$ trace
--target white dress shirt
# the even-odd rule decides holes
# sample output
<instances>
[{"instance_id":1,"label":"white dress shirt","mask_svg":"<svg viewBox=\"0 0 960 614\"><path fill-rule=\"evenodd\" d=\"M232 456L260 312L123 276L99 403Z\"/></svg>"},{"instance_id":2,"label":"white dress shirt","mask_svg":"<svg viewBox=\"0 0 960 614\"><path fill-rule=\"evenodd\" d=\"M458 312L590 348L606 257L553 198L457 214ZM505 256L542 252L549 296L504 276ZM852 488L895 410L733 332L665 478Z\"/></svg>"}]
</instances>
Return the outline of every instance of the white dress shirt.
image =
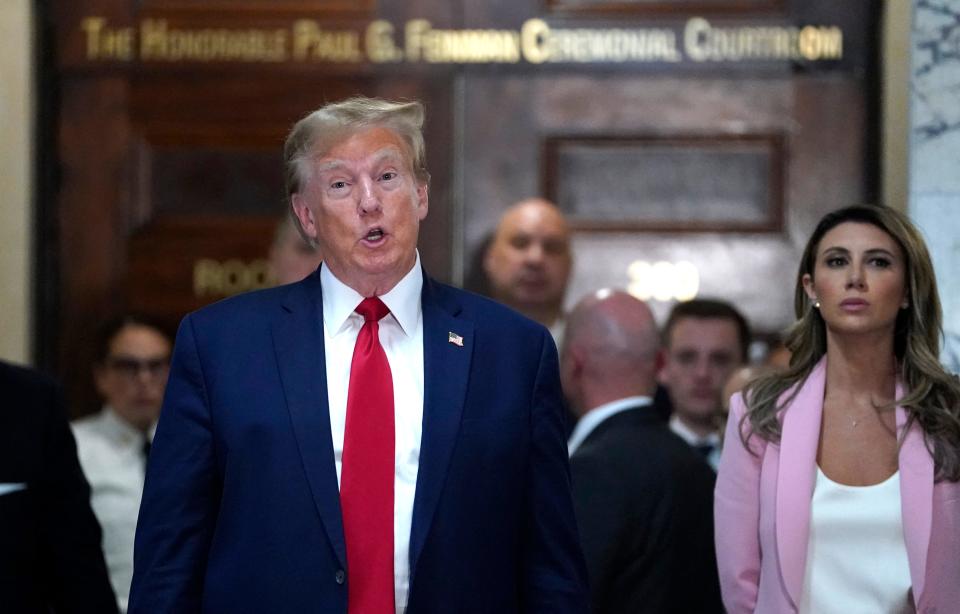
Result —
<instances>
[{"instance_id":1,"label":"white dress shirt","mask_svg":"<svg viewBox=\"0 0 960 614\"><path fill-rule=\"evenodd\" d=\"M146 439L152 440L154 427L146 435L123 419L110 407L104 407L101 412L75 421L71 423L76 442L80 464L91 488L91 506L102 528L104 554L110 578L121 612L126 611L133 570L134 537L144 483L145 466L144 445Z\"/></svg>"},{"instance_id":2,"label":"white dress shirt","mask_svg":"<svg viewBox=\"0 0 960 614\"><path fill-rule=\"evenodd\" d=\"M719 466L721 453L720 446L720 435L716 432L709 433L705 436L700 436L683 423L675 413L670 418L669 425L670 429L692 447L696 448L706 445L711 447L711 451L706 455L705 459L712 468L714 472L717 472Z\"/></svg>"},{"instance_id":3,"label":"white dress shirt","mask_svg":"<svg viewBox=\"0 0 960 614\"><path fill-rule=\"evenodd\" d=\"M413 268L393 289L379 297L391 312L379 321L379 339L387 357L393 380L395 420L394 546L395 597L396 613L402 614L406 608L409 584L409 545L422 430L424 386L423 351L423 321L421 304L422 274L418 253ZM364 320L355 310L364 297L337 279L324 263L321 268L324 336L329 409L338 483L342 473L342 460L350 370L355 343Z\"/></svg>"},{"instance_id":4,"label":"white dress shirt","mask_svg":"<svg viewBox=\"0 0 960 614\"><path fill-rule=\"evenodd\" d=\"M579 419L568 441L568 453L571 457L576 450L593 431L598 426L609 417L628 409L652 404L652 398L645 396L634 396L613 401L597 407L589 411Z\"/></svg>"}]
</instances>

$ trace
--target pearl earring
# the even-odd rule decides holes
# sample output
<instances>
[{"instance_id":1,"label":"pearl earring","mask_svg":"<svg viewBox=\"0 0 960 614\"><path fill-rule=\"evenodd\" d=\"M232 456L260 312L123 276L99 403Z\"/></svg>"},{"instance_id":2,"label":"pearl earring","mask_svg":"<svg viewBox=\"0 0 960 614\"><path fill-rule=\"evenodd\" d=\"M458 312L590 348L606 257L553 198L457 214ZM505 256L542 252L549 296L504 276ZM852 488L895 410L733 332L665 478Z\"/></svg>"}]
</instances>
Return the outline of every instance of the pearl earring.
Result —
<instances>
[{"instance_id":1,"label":"pearl earring","mask_svg":"<svg viewBox=\"0 0 960 614\"><path fill-rule=\"evenodd\" d=\"M819 301L817 300L816 299L813 305L815 307L813 308L820 309L821 306Z\"/></svg>"}]
</instances>

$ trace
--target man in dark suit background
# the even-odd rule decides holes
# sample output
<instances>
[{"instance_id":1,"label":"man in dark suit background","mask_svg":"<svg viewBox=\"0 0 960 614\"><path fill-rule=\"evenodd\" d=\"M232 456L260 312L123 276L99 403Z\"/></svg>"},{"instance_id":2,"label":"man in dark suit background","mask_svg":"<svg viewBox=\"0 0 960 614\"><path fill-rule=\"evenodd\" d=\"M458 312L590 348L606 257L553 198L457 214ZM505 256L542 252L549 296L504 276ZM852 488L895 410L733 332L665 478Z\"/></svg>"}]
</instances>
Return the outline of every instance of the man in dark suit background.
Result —
<instances>
[{"instance_id":1,"label":"man in dark suit background","mask_svg":"<svg viewBox=\"0 0 960 614\"><path fill-rule=\"evenodd\" d=\"M297 123L286 143L288 191L299 228L307 239L319 242L325 258L319 270L300 283L232 298L185 317L178 332L163 410L152 448L137 535L130 613L255 612L396 613L586 613L586 580L569 489L556 349L546 329L497 304L432 281L422 272L416 248L419 224L428 210L428 183L422 134L423 106L359 98L325 106Z\"/></svg>"},{"instance_id":2,"label":"man in dark suit background","mask_svg":"<svg viewBox=\"0 0 960 614\"><path fill-rule=\"evenodd\" d=\"M713 473L698 454L671 431L654 410L651 398L656 388L659 337L652 314L644 303L623 292L604 290L582 300L569 317L561 358L563 388L572 407L581 417L569 440L575 508L588 568L594 614L693 614L722 612L714 551L712 511Z\"/></svg>"},{"instance_id":3,"label":"man in dark suit background","mask_svg":"<svg viewBox=\"0 0 960 614\"><path fill-rule=\"evenodd\" d=\"M101 532L90 506L90 491L79 466L76 449L58 388L51 380L31 370L0 362L0 388L4 399L0 407L0 611L19 614L82 613L109 614L117 611L101 548Z\"/></svg>"}]
</instances>

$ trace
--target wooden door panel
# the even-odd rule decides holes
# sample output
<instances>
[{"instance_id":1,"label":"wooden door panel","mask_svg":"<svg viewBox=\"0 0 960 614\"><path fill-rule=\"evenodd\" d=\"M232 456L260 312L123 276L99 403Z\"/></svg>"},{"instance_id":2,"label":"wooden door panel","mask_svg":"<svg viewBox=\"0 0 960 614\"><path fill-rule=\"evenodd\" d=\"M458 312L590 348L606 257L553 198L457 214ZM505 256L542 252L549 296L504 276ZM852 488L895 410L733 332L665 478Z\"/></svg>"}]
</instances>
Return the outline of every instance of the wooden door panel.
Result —
<instances>
[{"instance_id":1,"label":"wooden door panel","mask_svg":"<svg viewBox=\"0 0 960 614\"><path fill-rule=\"evenodd\" d=\"M645 277L668 275L667 270L696 271L698 295L725 298L741 307L758 331L772 333L792 320L792 277L802 245L816 220L827 211L864 198L862 138L865 122L861 88L845 80L824 78L682 79L637 76L512 78L479 76L467 80L467 124L464 140L465 157L464 194L466 253L471 260L507 205L535 193L556 196L560 207L574 212L576 261L567 304L601 287L631 288L641 293ZM723 205L710 201L709 194L722 195L712 174L742 172L742 142L773 143L769 163L777 171L764 192L767 203L746 197ZM677 173L669 196L675 207L629 200L650 193L648 167L629 174L624 158L651 165L681 163L678 152L697 154L707 144L713 156L698 159L694 174ZM564 168L549 161L557 141L615 144L618 153L607 161L621 171L615 176L604 173L602 148L575 173L576 186L568 187ZM622 219L610 222L608 212L591 215L590 186L595 185L604 207L618 211ZM678 296L646 296L661 319ZM756 178L752 175L727 179L727 183ZM672 142L672 149L649 145ZM499 157L483 154L491 151L503 152ZM618 181L614 189L603 184Z\"/></svg>"}]
</instances>

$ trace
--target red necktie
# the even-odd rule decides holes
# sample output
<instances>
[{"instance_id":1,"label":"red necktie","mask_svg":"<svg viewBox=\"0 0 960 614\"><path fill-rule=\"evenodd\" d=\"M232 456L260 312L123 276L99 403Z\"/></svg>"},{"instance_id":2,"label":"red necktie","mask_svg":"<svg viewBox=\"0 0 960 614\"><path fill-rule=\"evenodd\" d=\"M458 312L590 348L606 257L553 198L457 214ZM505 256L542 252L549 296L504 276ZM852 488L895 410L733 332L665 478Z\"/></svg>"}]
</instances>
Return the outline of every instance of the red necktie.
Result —
<instances>
[{"instance_id":1,"label":"red necktie","mask_svg":"<svg viewBox=\"0 0 960 614\"><path fill-rule=\"evenodd\" d=\"M351 365L343 451L340 496L347 550L348 576L348 614L391 614L395 613L394 596L394 544L393 533L394 511L394 402L392 377L388 361L378 337L378 321L390 312L378 297L370 297L363 300L356 310L365 320L357 338Z\"/></svg>"}]
</instances>

